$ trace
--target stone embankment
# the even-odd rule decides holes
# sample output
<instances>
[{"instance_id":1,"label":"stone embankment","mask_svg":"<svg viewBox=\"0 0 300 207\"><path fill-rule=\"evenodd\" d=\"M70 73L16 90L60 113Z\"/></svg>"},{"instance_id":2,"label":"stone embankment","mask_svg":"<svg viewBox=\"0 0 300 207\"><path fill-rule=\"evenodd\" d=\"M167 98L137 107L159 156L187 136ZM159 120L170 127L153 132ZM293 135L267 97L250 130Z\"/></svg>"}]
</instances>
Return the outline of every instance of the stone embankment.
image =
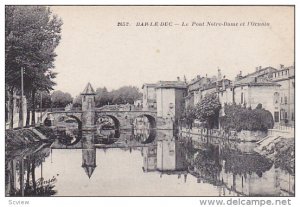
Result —
<instances>
[{"instance_id":1,"label":"stone embankment","mask_svg":"<svg viewBox=\"0 0 300 207\"><path fill-rule=\"evenodd\" d=\"M294 136L284 136L286 137L275 135L271 135L258 142L258 145L255 149L255 151L268 158L274 161L275 167L279 167L293 175L295 174L295 141Z\"/></svg>"},{"instance_id":2,"label":"stone embankment","mask_svg":"<svg viewBox=\"0 0 300 207\"><path fill-rule=\"evenodd\" d=\"M36 128L27 128L10 130L6 130L5 135L5 144L6 150L11 150L29 147L30 146L43 143L51 143L53 139L49 139L48 136L43 133L43 131L45 131L44 127L38 127Z\"/></svg>"}]
</instances>

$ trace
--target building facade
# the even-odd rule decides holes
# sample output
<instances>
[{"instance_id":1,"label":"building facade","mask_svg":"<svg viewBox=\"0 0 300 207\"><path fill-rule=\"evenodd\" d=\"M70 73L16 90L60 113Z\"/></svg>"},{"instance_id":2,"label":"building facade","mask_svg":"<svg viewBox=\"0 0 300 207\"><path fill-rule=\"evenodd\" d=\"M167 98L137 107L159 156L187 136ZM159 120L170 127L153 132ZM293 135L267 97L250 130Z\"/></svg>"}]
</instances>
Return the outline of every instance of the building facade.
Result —
<instances>
[{"instance_id":1,"label":"building facade","mask_svg":"<svg viewBox=\"0 0 300 207\"><path fill-rule=\"evenodd\" d=\"M186 87L187 89L185 82L181 81L159 81L156 86L157 109L157 116L163 118L170 118L174 120L178 120L181 116L183 112L185 105L184 98L186 95Z\"/></svg>"},{"instance_id":2,"label":"building facade","mask_svg":"<svg viewBox=\"0 0 300 207\"><path fill-rule=\"evenodd\" d=\"M278 69L271 67L262 68L261 66L257 67L254 72L243 76L241 71L233 81L221 77L221 72L218 68L218 78L213 77L211 78L197 76L197 78L192 80L187 86L188 95L185 98L185 107L194 106L204 98L207 93L217 93L222 107L220 112L220 116L224 116L224 105L234 103L243 105L246 107L256 108L258 104L262 104L262 107L272 113L275 124L275 126L279 124L294 125L295 115L294 107L295 85L295 71L294 66L286 67L282 65Z\"/></svg>"},{"instance_id":3,"label":"building facade","mask_svg":"<svg viewBox=\"0 0 300 207\"><path fill-rule=\"evenodd\" d=\"M294 66L286 67L285 68L282 64L279 70L273 72L272 75L271 80L281 86L276 94L274 94L274 98L278 99L279 104L278 102L277 104L279 108L280 111L278 116L281 124L283 124L294 125L295 117L295 110L294 112L295 104L295 70Z\"/></svg>"},{"instance_id":4,"label":"building facade","mask_svg":"<svg viewBox=\"0 0 300 207\"><path fill-rule=\"evenodd\" d=\"M142 102L144 110L145 109L156 109L157 105L156 104L156 84L149 84L145 83L147 84L143 84L142 88L143 94L143 98Z\"/></svg>"}]
</instances>

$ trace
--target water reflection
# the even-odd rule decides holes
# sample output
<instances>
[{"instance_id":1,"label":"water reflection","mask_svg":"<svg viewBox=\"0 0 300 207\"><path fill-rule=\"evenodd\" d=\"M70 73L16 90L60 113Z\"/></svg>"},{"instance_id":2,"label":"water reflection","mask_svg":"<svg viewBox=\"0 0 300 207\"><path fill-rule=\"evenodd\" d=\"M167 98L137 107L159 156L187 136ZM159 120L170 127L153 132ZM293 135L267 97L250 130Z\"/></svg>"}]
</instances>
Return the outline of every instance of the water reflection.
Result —
<instances>
[{"instance_id":1,"label":"water reflection","mask_svg":"<svg viewBox=\"0 0 300 207\"><path fill-rule=\"evenodd\" d=\"M82 136L82 127L81 122L76 119L77 118L66 116L62 116L58 118L55 129L55 134L60 142L65 145L73 145L79 142Z\"/></svg>"},{"instance_id":2,"label":"water reflection","mask_svg":"<svg viewBox=\"0 0 300 207\"><path fill-rule=\"evenodd\" d=\"M198 182L208 182L216 186L220 186L227 189L230 193L233 191L239 195L250 196L279 196L294 195L294 177L280 168L275 168L275 163L268 159L253 151L251 152L245 152L244 148L239 149L236 144L230 142L226 142L215 144L208 143L208 144L193 145L191 140L186 144L189 154L188 158L189 164L189 172L198 178Z\"/></svg>"},{"instance_id":3,"label":"water reflection","mask_svg":"<svg viewBox=\"0 0 300 207\"><path fill-rule=\"evenodd\" d=\"M50 196L56 194L55 185L56 180L56 176L53 176L50 180L45 180L43 176L43 163L45 160L45 158L49 156L51 151L50 148L37 148L33 147L22 151L17 154L14 152L7 152L6 156L5 171L6 183L6 187L5 191L7 196Z\"/></svg>"},{"instance_id":4,"label":"water reflection","mask_svg":"<svg viewBox=\"0 0 300 207\"><path fill-rule=\"evenodd\" d=\"M99 118L96 123L96 127L97 133L95 134L97 137L97 143L110 144L111 144L117 141L120 136L120 124L118 120L113 117L105 116L103 116Z\"/></svg>"},{"instance_id":5,"label":"water reflection","mask_svg":"<svg viewBox=\"0 0 300 207\"><path fill-rule=\"evenodd\" d=\"M82 131L78 149L66 149L60 145L46 146L37 146L31 149L11 152L6 152L6 196L49 196L53 195L64 196L72 195L77 196L132 195L149 195L158 196L162 195L201 196L289 196L294 195L294 175L278 167L274 161L268 159L253 151L253 146L221 140L206 140L195 142L188 137L176 137L171 130L161 130L156 132L157 136L154 142L146 145L136 141L134 131L120 134L119 142L123 142L122 148L118 145L97 145L97 131ZM80 169L80 162L83 169Z\"/></svg>"},{"instance_id":6,"label":"water reflection","mask_svg":"<svg viewBox=\"0 0 300 207\"><path fill-rule=\"evenodd\" d=\"M82 167L85 171L86 174L90 179L96 167L96 149L94 143L94 133L88 132L88 131L83 133L82 146Z\"/></svg>"}]
</instances>

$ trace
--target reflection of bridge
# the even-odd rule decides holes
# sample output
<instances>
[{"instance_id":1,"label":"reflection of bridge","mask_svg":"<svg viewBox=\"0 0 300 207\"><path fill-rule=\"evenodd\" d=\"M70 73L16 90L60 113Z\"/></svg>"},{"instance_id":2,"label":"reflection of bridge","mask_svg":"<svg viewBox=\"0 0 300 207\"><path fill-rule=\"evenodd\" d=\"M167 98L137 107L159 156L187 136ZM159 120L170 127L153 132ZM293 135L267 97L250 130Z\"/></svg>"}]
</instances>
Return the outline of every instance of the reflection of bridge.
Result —
<instances>
[{"instance_id":1,"label":"reflection of bridge","mask_svg":"<svg viewBox=\"0 0 300 207\"><path fill-rule=\"evenodd\" d=\"M140 110L130 111L123 111L113 110L115 111L95 109L94 113L95 117L94 120L94 124L96 124L97 120L103 117L110 117L114 122L115 126L119 129L131 129L132 127L133 121L138 117L146 117L149 121L151 129L156 127L156 111L144 111ZM52 125L56 125L62 117L68 117L73 118L78 122L79 126L82 126L83 118L83 112L81 111L75 110L77 111L62 111L48 112L48 119L49 118L53 120ZM47 117L44 117L44 122Z\"/></svg>"}]
</instances>

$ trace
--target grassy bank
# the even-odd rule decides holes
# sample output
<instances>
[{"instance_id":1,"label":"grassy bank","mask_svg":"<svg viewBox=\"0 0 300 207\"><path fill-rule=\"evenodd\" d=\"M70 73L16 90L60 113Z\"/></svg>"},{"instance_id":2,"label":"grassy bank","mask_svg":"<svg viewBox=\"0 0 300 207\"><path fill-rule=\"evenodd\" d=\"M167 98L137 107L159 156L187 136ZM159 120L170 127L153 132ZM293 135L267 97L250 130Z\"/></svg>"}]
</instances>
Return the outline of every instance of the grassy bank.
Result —
<instances>
[{"instance_id":1,"label":"grassy bank","mask_svg":"<svg viewBox=\"0 0 300 207\"><path fill-rule=\"evenodd\" d=\"M7 151L15 150L19 149L26 148L36 145L40 145L46 141L40 138L38 134L34 133L30 128L23 128L25 129L6 130L5 133L5 147ZM50 137L51 131L51 129L46 129L48 128L43 126L35 128L47 137L49 137L50 142L52 137Z\"/></svg>"},{"instance_id":2,"label":"grassy bank","mask_svg":"<svg viewBox=\"0 0 300 207\"><path fill-rule=\"evenodd\" d=\"M292 175L295 175L295 142L294 138L284 138L280 136L274 137L270 136L269 138L260 143L261 144L257 147L257 151L261 154L274 161L275 167L279 167L284 170L288 172Z\"/></svg>"}]
</instances>

